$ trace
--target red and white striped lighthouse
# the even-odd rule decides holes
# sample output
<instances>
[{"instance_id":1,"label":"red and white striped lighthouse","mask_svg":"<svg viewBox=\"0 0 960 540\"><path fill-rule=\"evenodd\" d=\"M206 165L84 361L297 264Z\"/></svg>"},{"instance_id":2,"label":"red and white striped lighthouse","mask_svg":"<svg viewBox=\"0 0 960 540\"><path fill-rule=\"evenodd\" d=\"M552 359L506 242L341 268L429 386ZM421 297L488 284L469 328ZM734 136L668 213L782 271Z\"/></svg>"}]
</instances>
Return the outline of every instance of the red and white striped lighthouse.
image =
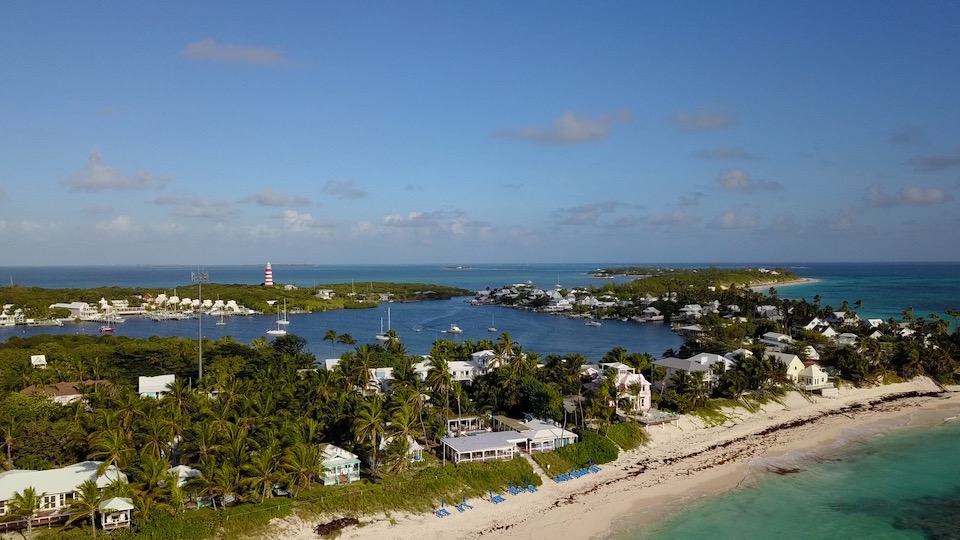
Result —
<instances>
[{"instance_id":1,"label":"red and white striped lighthouse","mask_svg":"<svg viewBox=\"0 0 960 540\"><path fill-rule=\"evenodd\" d=\"M269 262L267 262L265 271L264 286L269 287L273 287L273 277L271 265Z\"/></svg>"}]
</instances>

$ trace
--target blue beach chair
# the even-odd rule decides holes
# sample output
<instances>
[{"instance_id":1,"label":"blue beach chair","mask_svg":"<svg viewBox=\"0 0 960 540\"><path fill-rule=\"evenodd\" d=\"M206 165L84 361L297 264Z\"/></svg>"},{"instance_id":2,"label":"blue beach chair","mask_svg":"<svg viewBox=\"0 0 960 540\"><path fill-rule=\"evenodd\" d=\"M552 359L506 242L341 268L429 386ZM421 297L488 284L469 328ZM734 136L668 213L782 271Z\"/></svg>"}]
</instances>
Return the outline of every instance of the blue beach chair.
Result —
<instances>
[{"instance_id":1,"label":"blue beach chair","mask_svg":"<svg viewBox=\"0 0 960 540\"><path fill-rule=\"evenodd\" d=\"M463 499L461 506L465 509L473 509L473 507L466 502L465 496L464 494Z\"/></svg>"}]
</instances>

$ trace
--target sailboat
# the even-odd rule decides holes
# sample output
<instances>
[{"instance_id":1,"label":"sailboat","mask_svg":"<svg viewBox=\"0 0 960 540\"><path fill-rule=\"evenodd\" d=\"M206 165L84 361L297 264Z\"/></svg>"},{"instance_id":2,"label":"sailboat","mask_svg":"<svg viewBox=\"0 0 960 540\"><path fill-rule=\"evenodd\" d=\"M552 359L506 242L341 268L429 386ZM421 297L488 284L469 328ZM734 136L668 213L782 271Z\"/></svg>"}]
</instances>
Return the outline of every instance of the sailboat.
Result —
<instances>
[{"instance_id":1,"label":"sailboat","mask_svg":"<svg viewBox=\"0 0 960 540\"><path fill-rule=\"evenodd\" d=\"M222 312L221 311L219 321L215 324L218 326L225 326L226 324L224 320L224 316Z\"/></svg>"},{"instance_id":2,"label":"sailboat","mask_svg":"<svg viewBox=\"0 0 960 540\"><path fill-rule=\"evenodd\" d=\"M385 342L390 340L390 337L384 333L383 328L383 319L381 316L380 323L380 333L375 336L376 341ZM390 310L389 306L387 311L388 325L388 333L391 327L390 320Z\"/></svg>"},{"instance_id":3,"label":"sailboat","mask_svg":"<svg viewBox=\"0 0 960 540\"><path fill-rule=\"evenodd\" d=\"M491 332L496 332L498 331L495 325L495 319L493 314L491 317L491 325L487 330Z\"/></svg>"},{"instance_id":4,"label":"sailboat","mask_svg":"<svg viewBox=\"0 0 960 540\"><path fill-rule=\"evenodd\" d=\"M278 317L278 324L283 325L288 325L289 323L288 319L287 318L285 300L284 298L283 305L283 314L282 319ZM279 316L279 311L278 314Z\"/></svg>"},{"instance_id":5,"label":"sailboat","mask_svg":"<svg viewBox=\"0 0 960 540\"><path fill-rule=\"evenodd\" d=\"M110 324L110 320L109 316L106 320L106 324L100 327L100 331L106 333L113 333L115 329Z\"/></svg>"},{"instance_id":6,"label":"sailboat","mask_svg":"<svg viewBox=\"0 0 960 540\"><path fill-rule=\"evenodd\" d=\"M286 335L287 331L281 327L283 323L281 322L280 315L280 311L278 308L277 328L266 331L266 334L275 336L279 336Z\"/></svg>"}]
</instances>

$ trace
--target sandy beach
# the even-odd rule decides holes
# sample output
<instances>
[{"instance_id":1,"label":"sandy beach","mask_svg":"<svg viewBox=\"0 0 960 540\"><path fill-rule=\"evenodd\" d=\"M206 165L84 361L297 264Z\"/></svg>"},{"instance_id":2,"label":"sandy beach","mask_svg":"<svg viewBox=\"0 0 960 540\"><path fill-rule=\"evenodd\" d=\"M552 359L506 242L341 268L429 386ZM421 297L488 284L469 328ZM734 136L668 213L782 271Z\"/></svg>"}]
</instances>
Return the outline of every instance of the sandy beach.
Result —
<instances>
[{"instance_id":1,"label":"sandy beach","mask_svg":"<svg viewBox=\"0 0 960 540\"><path fill-rule=\"evenodd\" d=\"M864 389L843 388L838 399L814 397L809 400L793 391L781 403L771 403L754 414L741 409L730 412L731 420L720 426L704 427L698 419L682 416L678 425L650 427L651 444L623 454L614 462L604 465L602 471L560 484L548 479L536 494L506 495L506 502L496 505L482 499L468 500L474 509L441 519L432 514L393 514L360 518L365 526L345 529L339 538L539 538L547 531L560 532L568 539L602 538L625 526L634 529L657 520L694 499L718 494L737 486L744 478L749 464L756 458L831 447L842 433L885 430L900 426L931 425L960 413L960 387L944 392L929 379L919 378L914 381ZM312 529L320 519L308 523L295 517L272 522L270 538L318 538Z\"/></svg>"},{"instance_id":2,"label":"sandy beach","mask_svg":"<svg viewBox=\"0 0 960 540\"><path fill-rule=\"evenodd\" d=\"M779 289L779 288L784 287L807 284L820 282L822 280L811 278L800 278L795 280L776 282L759 283L749 286L750 290L757 292L766 293L771 287Z\"/></svg>"}]
</instances>

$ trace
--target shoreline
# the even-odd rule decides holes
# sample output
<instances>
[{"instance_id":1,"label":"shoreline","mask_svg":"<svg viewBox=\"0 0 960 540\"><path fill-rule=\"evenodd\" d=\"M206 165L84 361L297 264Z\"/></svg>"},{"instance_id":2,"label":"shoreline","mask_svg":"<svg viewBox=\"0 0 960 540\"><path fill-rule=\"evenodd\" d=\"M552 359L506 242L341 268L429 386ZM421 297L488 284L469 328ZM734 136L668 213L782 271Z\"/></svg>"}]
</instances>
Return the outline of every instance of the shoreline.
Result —
<instances>
[{"instance_id":1,"label":"shoreline","mask_svg":"<svg viewBox=\"0 0 960 540\"><path fill-rule=\"evenodd\" d=\"M770 287L777 289L783 287L787 287L807 284L818 283L822 281L821 279L813 278L799 278L801 279L778 282L772 282L753 284L749 286L749 289L754 292L763 293L769 291Z\"/></svg>"},{"instance_id":2,"label":"shoreline","mask_svg":"<svg viewBox=\"0 0 960 540\"><path fill-rule=\"evenodd\" d=\"M475 509L440 519L431 514L402 514L367 516L361 520L366 525L343 530L340 538L418 538L426 536L469 538L510 538L542 536L543 531L563 531L568 538L602 538L654 524L694 500L717 495L737 487L744 479L755 458L770 458L794 452L829 449L843 433L880 423L887 429L911 425L918 412L931 423L956 415L960 408L960 390L944 392L927 378L897 384L863 389L844 388L837 399L815 397L808 401L793 391L780 402L767 404L754 414L741 409L726 412L732 419L719 426L705 427L698 419L683 415L678 426L667 425L649 428L651 444L629 452L622 452L616 461L603 465L601 472L560 484L547 479L537 494L506 495L506 504L494 505L483 499L469 500ZM322 518L308 523L298 517L273 521L270 537L305 539L317 538L311 527Z\"/></svg>"}]
</instances>

